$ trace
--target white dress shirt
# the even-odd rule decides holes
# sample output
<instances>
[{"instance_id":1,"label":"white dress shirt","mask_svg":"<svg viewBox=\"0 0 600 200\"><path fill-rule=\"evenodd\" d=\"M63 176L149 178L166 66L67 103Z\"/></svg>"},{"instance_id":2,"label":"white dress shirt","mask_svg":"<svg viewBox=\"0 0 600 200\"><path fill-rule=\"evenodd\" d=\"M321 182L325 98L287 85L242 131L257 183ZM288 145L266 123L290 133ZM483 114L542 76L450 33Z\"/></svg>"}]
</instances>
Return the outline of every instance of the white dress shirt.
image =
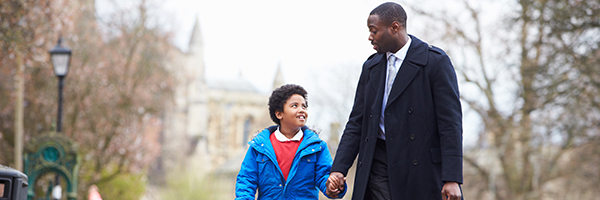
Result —
<instances>
[{"instance_id":1,"label":"white dress shirt","mask_svg":"<svg viewBox=\"0 0 600 200\"><path fill-rule=\"evenodd\" d=\"M385 140L385 133L384 114L391 89L396 77L399 70L406 56L412 40L409 35L407 42L397 53L386 52L387 59L388 61L386 71L386 81L383 100L382 105L382 109L380 115L380 121L379 126L382 131L381 132L378 137ZM394 62L390 62L391 59Z\"/></svg>"},{"instance_id":2,"label":"white dress shirt","mask_svg":"<svg viewBox=\"0 0 600 200\"><path fill-rule=\"evenodd\" d=\"M278 127L276 131L274 133L277 140L281 142L294 141L299 141L301 140L303 136L303 133L300 128L293 138L289 139L284 135L280 132L280 127Z\"/></svg>"}]
</instances>

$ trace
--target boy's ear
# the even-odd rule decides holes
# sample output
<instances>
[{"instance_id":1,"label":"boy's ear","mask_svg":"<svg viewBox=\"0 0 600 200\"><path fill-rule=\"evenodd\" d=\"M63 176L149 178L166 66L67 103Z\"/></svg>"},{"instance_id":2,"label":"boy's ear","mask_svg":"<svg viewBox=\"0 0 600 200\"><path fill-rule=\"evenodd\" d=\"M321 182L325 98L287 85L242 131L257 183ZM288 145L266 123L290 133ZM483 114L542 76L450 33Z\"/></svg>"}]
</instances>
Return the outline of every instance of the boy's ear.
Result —
<instances>
[{"instance_id":1,"label":"boy's ear","mask_svg":"<svg viewBox=\"0 0 600 200\"><path fill-rule=\"evenodd\" d=\"M283 112L279 111L275 111L276 118L277 117L280 121L283 117Z\"/></svg>"}]
</instances>

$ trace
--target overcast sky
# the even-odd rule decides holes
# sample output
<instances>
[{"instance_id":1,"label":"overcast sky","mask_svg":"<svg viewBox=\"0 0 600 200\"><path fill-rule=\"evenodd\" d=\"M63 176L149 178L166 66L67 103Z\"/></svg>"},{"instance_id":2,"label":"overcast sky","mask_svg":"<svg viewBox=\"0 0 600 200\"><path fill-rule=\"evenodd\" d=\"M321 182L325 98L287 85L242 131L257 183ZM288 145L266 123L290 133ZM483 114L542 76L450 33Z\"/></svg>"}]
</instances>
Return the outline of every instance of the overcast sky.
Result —
<instances>
[{"instance_id":1,"label":"overcast sky","mask_svg":"<svg viewBox=\"0 0 600 200\"><path fill-rule=\"evenodd\" d=\"M183 50L187 51L187 44L196 18L200 19L200 24L205 44L205 60L207 77L218 78L237 78L240 72L260 90L267 93L271 91L276 67L281 64L286 82L301 84L308 71L335 65L353 63L359 66L373 51L367 39L368 31L366 24L368 13L383 1L351 0L305 0L301 1L259 0L201 1L169 0L164 3L164 9L176 18L177 28L174 43Z\"/></svg>"},{"instance_id":2,"label":"overcast sky","mask_svg":"<svg viewBox=\"0 0 600 200\"><path fill-rule=\"evenodd\" d=\"M175 32L173 43L185 53L196 18L199 20L203 37L205 54L206 77L210 79L236 79L241 74L263 93L270 94L277 66L281 65L285 81L302 85L310 92L313 87L321 87L310 83L316 80L309 76L333 71L324 69L347 67L338 73L359 73L362 64L368 56L375 52L369 42L366 21L370 11L385 1L381 0L308 0L298 1L276 0L230 0L226 1L214 0L197 1L183 0L155 0L153 4L159 7L157 13L167 28ZM440 10L465 14L460 8L461 4L454 1L433 1L407 0L400 3L404 6L408 16L408 33L413 34L425 41L431 40L424 29L423 17L415 16L409 5L425 8L429 11ZM465 113L464 133L465 143L473 143L475 138L473 134L479 129L481 122ZM486 13L498 12L506 1L500 0L491 5L487 2ZM100 15L109 7L102 1L97 1L97 8ZM451 48L441 45L443 49ZM461 84L461 92L465 92Z\"/></svg>"}]
</instances>

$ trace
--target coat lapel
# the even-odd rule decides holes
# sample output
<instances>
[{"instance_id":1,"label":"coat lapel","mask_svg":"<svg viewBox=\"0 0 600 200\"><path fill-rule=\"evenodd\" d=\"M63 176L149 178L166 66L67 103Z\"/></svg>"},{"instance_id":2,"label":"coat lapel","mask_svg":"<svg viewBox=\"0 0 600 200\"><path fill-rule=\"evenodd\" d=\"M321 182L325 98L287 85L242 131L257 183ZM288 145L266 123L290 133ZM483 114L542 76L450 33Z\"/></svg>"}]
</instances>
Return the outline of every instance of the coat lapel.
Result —
<instances>
[{"instance_id":1,"label":"coat lapel","mask_svg":"<svg viewBox=\"0 0 600 200\"><path fill-rule=\"evenodd\" d=\"M426 65L427 61L427 57L428 45L417 38L410 35L412 40L411 45L408 50L406 57L402 64L400 69L397 74L391 90L388 99L386 107L396 100L399 97L412 81L421 69L419 68ZM385 80L385 76L383 79Z\"/></svg>"},{"instance_id":2,"label":"coat lapel","mask_svg":"<svg viewBox=\"0 0 600 200\"><path fill-rule=\"evenodd\" d=\"M385 81L385 73L386 67L385 56L381 56L382 61L378 62L374 65L373 66L369 66L370 69L369 74L369 80L373 80L375 81L371 81L371 88L368 88L372 91L378 91L383 85ZM380 81L383 77L384 81Z\"/></svg>"},{"instance_id":3,"label":"coat lapel","mask_svg":"<svg viewBox=\"0 0 600 200\"><path fill-rule=\"evenodd\" d=\"M418 71L420 70L419 67L413 64L409 63L403 63L402 66L397 74L388 98L387 105L388 105L397 99L403 91L404 91L414 78Z\"/></svg>"},{"instance_id":4,"label":"coat lapel","mask_svg":"<svg viewBox=\"0 0 600 200\"><path fill-rule=\"evenodd\" d=\"M365 92L367 95L371 95L375 92L375 98L374 102L376 102L372 105L371 110L375 113L380 113L381 111L382 105L383 95L385 88L386 70L387 64L386 60L386 56L382 56L382 60L371 69L369 74L371 82L371 86L370 91Z\"/></svg>"}]
</instances>

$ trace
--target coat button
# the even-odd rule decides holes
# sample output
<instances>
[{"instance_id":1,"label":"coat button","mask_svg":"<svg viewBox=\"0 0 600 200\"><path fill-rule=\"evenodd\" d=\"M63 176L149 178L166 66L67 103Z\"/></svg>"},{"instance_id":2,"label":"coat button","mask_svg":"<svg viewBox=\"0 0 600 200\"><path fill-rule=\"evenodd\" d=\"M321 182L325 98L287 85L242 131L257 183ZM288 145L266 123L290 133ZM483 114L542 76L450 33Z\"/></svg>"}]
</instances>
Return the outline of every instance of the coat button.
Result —
<instances>
[{"instance_id":1,"label":"coat button","mask_svg":"<svg viewBox=\"0 0 600 200\"><path fill-rule=\"evenodd\" d=\"M368 137L365 137L365 142L368 142Z\"/></svg>"},{"instance_id":2,"label":"coat button","mask_svg":"<svg viewBox=\"0 0 600 200\"><path fill-rule=\"evenodd\" d=\"M308 162L310 162L310 159L307 159Z\"/></svg>"},{"instance_id":3,"label":"coat button","mask_svg":"<svg viewBox=\"0 0 600 200\"><path fill-rule=\"evenodd\" d=\"M279 184L279 187L282 187L282 184Z\"/></svg>"},{"instance_id":4,"label":"coat button","mask_svg":"<svg viewBox=\"0 0 600 200\"><path fill-rule=\"evenodd\" d=\"M413 110L411 107L408 111L409 115L410 114L414 111Z\"/></svg>"},{"instance_id":5,"label":"coat button","mask_svg":"<svg viewBox=\"0 0 600 200\"><path fill-rule=\"evenodd\" d=\"M413 134L412 134L409 136L411 137L409 138L414 140L415 139L415 135Z\"/></svg>"},{"instance_id":6,"label":"coat button","mask_svg":"<svg viewBox=\"0 0 600 200\"><path fill-rule=\"evenodd\" d=\"M362 162L359 162L358 165L358 167L361 167L362 166Z\"/></svg>"},{"instance_id":7,"label":"coat button","mask_svg":"<svg viewBox=\"0 0 600 200\"><path fill-rule=\"evenodd\" d=\"M415 167L418 163L418 162L415 158L415 160L413 160L413 164Z\"/></svg>"},{"instance_id":8,"label":"coat button","mask_svg":"<svg viewBox=\"0 0 600 200\"><path fill-rule=\"evenodd\" d=\"M388 111L387 115L389 116L390 114Z\"/></svg>"}]
</instances>

